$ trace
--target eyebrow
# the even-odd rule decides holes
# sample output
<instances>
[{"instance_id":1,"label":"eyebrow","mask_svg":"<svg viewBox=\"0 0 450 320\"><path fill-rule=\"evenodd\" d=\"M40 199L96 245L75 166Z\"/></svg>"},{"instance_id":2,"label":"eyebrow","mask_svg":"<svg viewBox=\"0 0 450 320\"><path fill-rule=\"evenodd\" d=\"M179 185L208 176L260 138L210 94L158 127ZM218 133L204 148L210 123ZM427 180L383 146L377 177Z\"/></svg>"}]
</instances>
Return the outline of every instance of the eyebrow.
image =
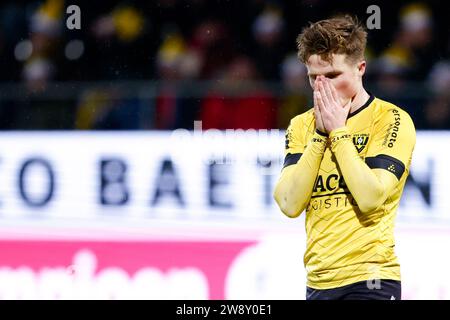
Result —
<instances>
[{"instance_id":1,"label":"eyebrow","mask_svg":"<svg viewBox=\"0 0 450 320\"><path fill-rule=\"evenodd\" d=\"M338 75L342 73L342 71L331 71L324 74L324 76L328 77L326 76ZM312 73L308 73L309 78L310 77L313 76L313 77L318 75L320 74Z\"/></svg>"}]
</instances>

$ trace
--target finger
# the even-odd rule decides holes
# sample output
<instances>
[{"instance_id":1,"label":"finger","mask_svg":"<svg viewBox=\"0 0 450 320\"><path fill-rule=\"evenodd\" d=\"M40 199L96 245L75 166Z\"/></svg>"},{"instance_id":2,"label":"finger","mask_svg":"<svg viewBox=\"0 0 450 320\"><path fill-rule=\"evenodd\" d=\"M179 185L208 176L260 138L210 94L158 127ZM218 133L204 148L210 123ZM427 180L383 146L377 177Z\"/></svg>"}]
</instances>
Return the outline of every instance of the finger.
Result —
<instances>
[{"instance_id":1,"label":"finger","mask_svg":"<svg viewBox=\"0 0 450 320\"><path fill-rule=\"evenodd\" d=\"M316 92L315 90L313 95L314 97L314 114L317 122L318 118L320 112L319 110L317 96Z\"/></svg>"},{"instance_id":2,"label":"finger","mask_svg":"<svg viewBox=\"0 0 450 320\"><path fill-rule=\"evenodd\" d=\"M327 97L326 94L324 86L324 82L322 80L319 84L319 94L320 92L319 98L318 96L320 102L323 104L323 108L327 109L328 111L330 104L330 102ZM320 108L320 105L319 106Z\"/></svg>"},{"instance_id":3,"label":"finger","mask_svg":"<svg viewBox=\"0 0 450 320\"><path fill-rule=\"evenodd\" d=\"M319 97L320 95L319 91L314 91L313 96L314 94L314 111L318 113L320 113L319 101Z\"/></svg>"},{"instance_id":4,"label":"finger","mask_svg":"<svg viewBox=\"0 0 450 320\"><path fill-rule=\"evenodd\" d=\"M318 91L314 91L314 113L316 122L316 126L317 128L317 123L323 123L322 115L321 114L318 103L318 95L319 95Z\"/></svg>"},{"instance_id":5,"label":"finger","mask_svg":"<svg viewBox=\"0 0 450 320\"><path fill-rule=\"evenodd\" d=\"M333 96L331 89L331 82L329 79L325 79L324 84L324 92L325 90L326 97L331 104L330 107L335 105L335 103L340 103L338 102L340 101L336 101ZM333 101L334 103L332 103Z\"/></svg>"},{"instance_id":6,"label":"finger","mask_svg":"<svg viewBox=\"0 0 450 320\"><path fill-rule=\"evenodd\" d=\"M316 97L318 108L322 117L326 114L329 114L328 109L327 109L323 100L323 95L319 92L321 91L316 91Z\"/></svg>"},{"instance_id":7,"label":"finger","mask_svg":"<svg viewBox=\"0 0 450 320\"><path fill-rule=\"evenodd\" d=\"M317 119L318 121L320 115L320 111L318 105L316 104L314 104L314 114L317 122Z\"/></svg>"},{"instance_id":8,"label":"finger","mask_svg":"<svg viewBox=\"0 0 450 320\"><path fill-rule=\"evenodd\" d=\"M315 109L317 107L318 109L318 91L316 90L314 90L313 94L314 104Z\"/></svg>"}]
</instances>

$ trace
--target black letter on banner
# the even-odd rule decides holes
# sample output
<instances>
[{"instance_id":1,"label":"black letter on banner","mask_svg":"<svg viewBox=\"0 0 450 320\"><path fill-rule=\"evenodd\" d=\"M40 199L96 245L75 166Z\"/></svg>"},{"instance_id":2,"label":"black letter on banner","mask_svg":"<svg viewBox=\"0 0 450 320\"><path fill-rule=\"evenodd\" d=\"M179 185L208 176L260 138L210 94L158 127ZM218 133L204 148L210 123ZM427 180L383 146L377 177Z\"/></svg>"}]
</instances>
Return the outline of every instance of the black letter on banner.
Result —
<instances>
[{"instance_id":1,"label":"black letter on banner","mask_svg":"<svg viewBox=\"0 0 450 320\"><path fill-rule=\"evenodd\" d=\"M46 205L52 198L54 190L54 174L49 162L47 160L39 158L32 158L24 162L20 170L19 179L19 189L21 198L24 200L26 204L32 207L42 207ZM48 183L48 189L46 195L40 199L31 199L28 195L26 191L25 182L25 176L28 169L33 165L42 166L47 171Z\"/></svg>"},{"instance_id":2,"label":"black letter on banner","mask_svg":"<svg viewBox=\"0 0 450 320\"><path fill-rule=\"evenodd\" d=\"M100 188L100 201L102 205L115 205L119 206L127 203L129 199L129 193L126 187L126 175L127 167L125 162L120 159L114 158L109 159L102 159L100 162L100 177L101 181Z\"/></svg>"},{"instance_id":3,"label":"black letter on banner","mask_svg":"<svg viewBox=\"0 0 450 320\"><path fill-rule=\"evenodd\" d=\"M221 162L221 164L217 164L214 160L209 166L209 190L208 194L209 200L209 205L215 207L228 208L232 208L232 203L222 199L228 198L226 196L227 192L224 190L226 185L228 185L227 172L229 168L227 161Z\"/></svg>"},{"instance_id":4,"label":"black letter on banner","mask_svg":"<svg viewBox=\"0 0 450 320\"><path fill-rule=\"evenodd\" d=\"M177 200L180 206L184 206L184 201L181 194L179 186L179 180L176 174L172 161L169 159L165 159L162 164L160 174L157 178L156 185L156 191L152 201L152 206L157 205L161 198L165 195L170 195L174 196Z\"/></svg>"}]
</instances>

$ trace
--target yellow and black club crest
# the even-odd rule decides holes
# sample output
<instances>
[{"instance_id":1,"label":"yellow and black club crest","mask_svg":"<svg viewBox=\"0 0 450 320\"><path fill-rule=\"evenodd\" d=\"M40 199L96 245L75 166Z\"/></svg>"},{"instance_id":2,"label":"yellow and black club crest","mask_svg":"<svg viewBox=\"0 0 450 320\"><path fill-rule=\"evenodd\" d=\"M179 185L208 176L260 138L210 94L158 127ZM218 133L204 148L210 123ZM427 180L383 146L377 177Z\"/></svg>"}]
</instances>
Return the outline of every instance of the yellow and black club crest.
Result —
<instances>
[{"instance_id":1,"label":"yellow and black club crest","mask_svg":"<svg viewBox=\"0 0 450 320\"><path fill-rule=\"evenodd\" d=\"M364 149L367 144L369 139L369 135L367 134L356 134L354 135L353 136L353 143L355 146L359 154L363 149Z\"/></svg>"}]
</instances>

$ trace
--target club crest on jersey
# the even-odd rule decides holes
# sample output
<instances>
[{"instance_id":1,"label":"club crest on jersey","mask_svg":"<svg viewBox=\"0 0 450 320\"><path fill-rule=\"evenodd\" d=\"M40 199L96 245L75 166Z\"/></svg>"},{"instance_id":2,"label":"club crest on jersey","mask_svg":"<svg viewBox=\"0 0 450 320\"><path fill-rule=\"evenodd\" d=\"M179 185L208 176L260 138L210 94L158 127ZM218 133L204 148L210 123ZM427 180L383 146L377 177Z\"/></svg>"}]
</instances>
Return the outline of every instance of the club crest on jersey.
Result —
<instances>
[{"instance_id":1,"label":"club crest on jersey","mask_svg":"<svg viewBox=\"0 0 450 320\"><path fill-rule=\"evenodd\" d=\"M369 138L369 134L357 134L353 135L353 143L355 146L359 154L363 149L364 149L368 142Z\"/></svg>"}]
</instances>

